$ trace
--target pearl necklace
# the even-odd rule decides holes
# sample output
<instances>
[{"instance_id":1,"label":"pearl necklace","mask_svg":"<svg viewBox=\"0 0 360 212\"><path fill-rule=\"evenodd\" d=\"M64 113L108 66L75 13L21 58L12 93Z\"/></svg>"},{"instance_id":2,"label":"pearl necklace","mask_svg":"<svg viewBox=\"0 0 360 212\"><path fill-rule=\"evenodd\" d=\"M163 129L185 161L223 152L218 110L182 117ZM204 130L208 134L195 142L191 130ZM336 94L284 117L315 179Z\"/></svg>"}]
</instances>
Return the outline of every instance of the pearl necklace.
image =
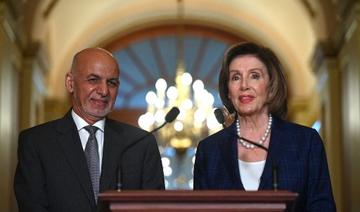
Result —
<instances>
[{"instance_id":1,"label":"pearl necklace","mask_svg":"<svg viewBox=\"0 0 360 212\"><path fill-rule=\"evenodd\" d=\"M248 149L254 149L255 147L256 146L247 142L242 139L241 140L240 131L240 124L239 119L237 119L236 124L238 139L237 139L239 143L243 146ZM271 114L269 114L269 118L267 127L265 133L262 137L257 143L259 143L261 146L264 143L268 136L270 132L272 124L272 118Z\"/></svg>"}]
</instances>

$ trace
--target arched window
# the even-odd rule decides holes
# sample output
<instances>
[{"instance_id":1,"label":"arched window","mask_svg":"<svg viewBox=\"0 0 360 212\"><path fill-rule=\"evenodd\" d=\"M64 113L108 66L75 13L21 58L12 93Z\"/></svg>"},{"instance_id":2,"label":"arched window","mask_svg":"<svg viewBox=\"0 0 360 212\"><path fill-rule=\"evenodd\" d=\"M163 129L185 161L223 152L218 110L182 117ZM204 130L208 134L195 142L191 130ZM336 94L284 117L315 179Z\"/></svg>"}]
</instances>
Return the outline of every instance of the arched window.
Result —
<instances>
[{"instance_id":1,"label":"arched window","mask_svg":"<svg viewBox=\"0 0 360 212\"><path fill-rule=\"evenodd\" d=\"M223 54L227 47L232 44L244 40L240 37L225 31L206 26L186 25L181 26L181 32L178 25L174 25L158 26L144 29L133 32L115 39L104 47L113 52L117 59L120 65L120 85L114 114L113 115L124 121L137 125L136 121L140 114L146 110L146 105L145 96L148 91L153 90L156 80L161 77L165 79L169 85L174 85L177 62L180 56L183 59L185 70L191 74L194 80L199 79L203 81L207 90L215 96L215 106L220 106L221 102L217 90L218 76ZM179 38L183 41L181 46L179 46ZM183 51L183 55L179 55L181 47Z\"/></svg>"}]
</instances>

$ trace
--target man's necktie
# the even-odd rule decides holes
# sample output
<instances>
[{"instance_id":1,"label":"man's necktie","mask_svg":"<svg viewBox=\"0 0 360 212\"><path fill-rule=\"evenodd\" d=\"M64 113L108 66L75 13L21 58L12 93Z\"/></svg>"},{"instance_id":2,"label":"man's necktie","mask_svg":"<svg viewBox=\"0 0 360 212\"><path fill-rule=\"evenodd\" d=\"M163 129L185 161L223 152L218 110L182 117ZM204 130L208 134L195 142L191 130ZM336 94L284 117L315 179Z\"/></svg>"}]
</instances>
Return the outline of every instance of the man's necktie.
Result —
<instances>
[{"instance_id":1,"label":"man's necktie","mask_svg":"<svg viewBox=\"0 0 360 212\"><path fill-rule=\"evenodd\" d=\"M90 133L85 149L85 153L90 174L95 200L97 203L97 198L99 191L100 170L99 156L98 151L98 145L97 140L95 134L98 129L97 127L93 126L85 126L87 127L83 127Z\"/></svg>"}]
</instances>

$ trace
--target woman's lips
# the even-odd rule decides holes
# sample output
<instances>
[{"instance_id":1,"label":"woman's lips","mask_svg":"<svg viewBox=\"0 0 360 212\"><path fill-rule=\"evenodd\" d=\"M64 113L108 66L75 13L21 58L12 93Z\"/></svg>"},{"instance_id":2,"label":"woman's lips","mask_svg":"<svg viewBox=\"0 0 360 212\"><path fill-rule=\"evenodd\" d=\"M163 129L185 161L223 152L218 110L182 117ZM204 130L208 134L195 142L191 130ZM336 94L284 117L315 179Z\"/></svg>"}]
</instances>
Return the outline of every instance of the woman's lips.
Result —
<instances>
[{"instance_id":1,"label":"woman's lips","mask_svg":"<svg viewBox=\"0 0 360 212\"><path fill-rule=\"evenodd\" d=\"M252 102L253 101L255 97L253 96L247 95L243 95L245 96L241 96L240 95L239 100L242 104L246 104Z\"/></svg>"}]
</instances>

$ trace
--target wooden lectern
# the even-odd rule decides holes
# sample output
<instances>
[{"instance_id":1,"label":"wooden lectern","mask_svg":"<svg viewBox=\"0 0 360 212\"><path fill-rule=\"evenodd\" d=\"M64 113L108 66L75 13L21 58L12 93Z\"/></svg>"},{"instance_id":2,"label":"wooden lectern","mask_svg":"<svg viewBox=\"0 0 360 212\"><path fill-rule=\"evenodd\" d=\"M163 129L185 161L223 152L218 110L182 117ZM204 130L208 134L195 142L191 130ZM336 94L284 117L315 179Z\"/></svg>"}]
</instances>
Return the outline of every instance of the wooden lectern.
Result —
<instances>
[{"instance_id":1,"label":"wooden lectern","mask_svg":"<svg viewBox=\"0 0 360 212\"><path fill-rule=\"evenodd\" d=\"M194 191L190 190L177 190L155 191L151 190L143 191L126 191L108 191L100 194L100 200L105 204L108 211L116 212L119 211L152 211L150 212L165 211L169 212L178 211L249 211L253 212L258 211L292 211L293 204L298 194L287 191L251 191L221 190L198 190Z\"/></svg>"}]
</instances>

